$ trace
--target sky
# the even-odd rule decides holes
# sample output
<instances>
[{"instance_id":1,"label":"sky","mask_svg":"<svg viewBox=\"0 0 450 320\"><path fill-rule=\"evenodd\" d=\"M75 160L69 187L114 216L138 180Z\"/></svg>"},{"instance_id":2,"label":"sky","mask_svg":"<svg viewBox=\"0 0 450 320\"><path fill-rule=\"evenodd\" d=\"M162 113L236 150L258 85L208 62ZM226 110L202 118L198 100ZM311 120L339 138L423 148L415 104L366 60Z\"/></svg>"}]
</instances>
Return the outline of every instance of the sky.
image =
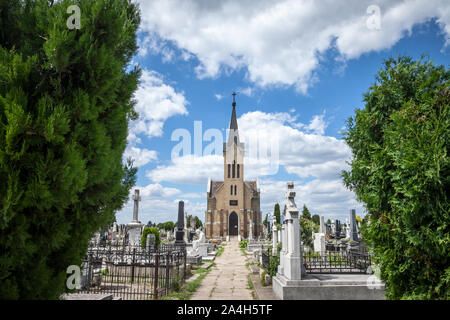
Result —
<instances>
[{"instance_id":1,"label":"sky","mask_svg":"<svg viewBox=\"0 0 450 320\"><path fill-rule=\"evenodd\" d=\"M351 209L356 209L357 215L365 216L364 206L342 182L341 171L350 169L351 151L344 140L347 118L354 116L354 110L364 108L363 96L374 83L377 72L387 58L405 55L418 59L424 55L435 63L450 66L450 1L427 0L407 1L374 1L230 0L225 1L189 0L181 1L159 0L134 0L140 4L142 19L138 35L139 50L129 66L137 65L143 70L139 87L134 97L139 118L129 124L128 144L123 158L131 157L138 170L135 188L140 189L139 219L142 223L176 221L178 201L184 200L186 212L205 220L207 179L223 180L222 142L226 140L231 114L232 93L236 92L239 135L246 144L244 175L246 180L258 179L263 217L273 210L275 203L284 204L287 181L293 181L297 193L295 201L300 210L305 204L312 214L324 215L326 219L347 220ZM119 224L132 221L133 204L131 200L115 215Z\"/></svg>"}]
</instances>

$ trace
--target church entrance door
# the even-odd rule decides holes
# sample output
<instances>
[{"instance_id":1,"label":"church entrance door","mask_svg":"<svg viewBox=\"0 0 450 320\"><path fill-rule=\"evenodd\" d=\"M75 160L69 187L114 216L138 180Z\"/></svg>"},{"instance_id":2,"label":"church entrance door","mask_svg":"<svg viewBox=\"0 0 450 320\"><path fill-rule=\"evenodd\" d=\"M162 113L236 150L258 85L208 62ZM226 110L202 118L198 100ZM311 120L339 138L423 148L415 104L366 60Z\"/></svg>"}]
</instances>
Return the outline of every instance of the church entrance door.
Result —
<instances>
[{"instance_id":1,"label":"church entrance door","mask_svg":"<svg viewBox=\"0 0 450 320\"><path fill-rule=\"evenodd\" d=\"M229 219L229 235L231 236L235 235L236 237L238 234L238 215L234 211L230 214Z\"/></svg>"}]
</instances>

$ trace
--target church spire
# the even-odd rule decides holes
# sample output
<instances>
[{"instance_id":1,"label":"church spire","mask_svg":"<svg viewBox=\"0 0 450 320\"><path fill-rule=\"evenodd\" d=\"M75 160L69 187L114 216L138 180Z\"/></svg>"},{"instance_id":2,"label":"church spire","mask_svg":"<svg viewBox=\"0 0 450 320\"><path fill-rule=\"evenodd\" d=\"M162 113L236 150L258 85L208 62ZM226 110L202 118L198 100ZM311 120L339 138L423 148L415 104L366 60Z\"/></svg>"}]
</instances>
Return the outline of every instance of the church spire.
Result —
<instances>
[{"instance_id":1,"label":"church spire","mask_svg":"<svg viewBox=\"0 0 450 320\"><path fill-rule=\"evenodd\" d=\"M233 97L232 108L233 106L231 119L230 126L230 130L234 130L237 131L238 129L236 117L236 109L235 111L236 103L235 98L236 94L237 93L233 92Z\"/></svg>"},{"instance_id":2,"label":"church spire","mask_svg":"<svg viewBox=\"0 0 450 320\"><path fill-rule=\"evenodd\" d=\"M236 94L237 93L233 92L233 97L232 108L233 106L230 124L230 130L228 139L228 143L231 143L234 139L234 143L237 144L239 143L239 138L237 121L236 116L236 103L235 98Z\"/></svg>"}]
</instances>

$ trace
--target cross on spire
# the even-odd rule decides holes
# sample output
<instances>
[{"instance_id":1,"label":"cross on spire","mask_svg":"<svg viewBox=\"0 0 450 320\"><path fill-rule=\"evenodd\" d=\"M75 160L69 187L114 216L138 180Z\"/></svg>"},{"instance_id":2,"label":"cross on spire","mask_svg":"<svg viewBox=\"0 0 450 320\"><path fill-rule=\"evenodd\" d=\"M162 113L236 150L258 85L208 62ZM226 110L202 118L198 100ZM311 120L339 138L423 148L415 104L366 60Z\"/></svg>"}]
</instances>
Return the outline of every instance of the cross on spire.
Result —
<instances>
[{"instance_id":1,"label":"cross on spire","mask_svg":"<svg viewBox=\"0 0 450 320\"><path fill-rule=\"evenodd\" d=\"M235 98L236 94L234 91L232 95L233 97L233 101L232 106L235 107L236 105Z\"/></svg>"}]
</instances>

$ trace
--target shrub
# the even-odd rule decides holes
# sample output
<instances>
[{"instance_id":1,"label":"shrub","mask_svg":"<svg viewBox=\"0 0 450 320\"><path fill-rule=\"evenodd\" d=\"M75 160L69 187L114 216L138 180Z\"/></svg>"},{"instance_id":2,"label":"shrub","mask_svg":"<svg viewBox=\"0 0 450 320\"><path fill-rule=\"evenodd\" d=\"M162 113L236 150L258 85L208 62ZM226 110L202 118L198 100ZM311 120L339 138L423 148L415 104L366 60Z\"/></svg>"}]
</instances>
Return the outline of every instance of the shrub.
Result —
<instances>
[{"instance_id":1,"label":"shrub","mask_svg":"<svg viewBox=\"0 0 450 320\"><path fill-rule=\"evenodd\" d=\"M379 70L376 81L364 96L365 108L356 111L356 115L348 120L346 140L352 150L353 158L350 171L342 173L346 186L355 192L359 200L364 203L369 215L369 223L363 223L363 236L373 251L373 259L380 267L381 277L386 283L387 297L394 299L450 299L450 242L449 223L450 202L448 198L450 187L450 163L449 159L450 133L450 73L445 66L435 66L431 61L414 61L407 56L385 61L383 69Z\"/></svg>"},{"instance_id":2,"label":"shrub","mask_svg":"<svg viewBox=\"0 0 450 320\"><path fill-rule=\"evenodd\" d=\"M113 222L117 211L122 208L135 181L136 170L130 163L123 165L122 156L126 146L128 120L136 118L133 96L138 84L139 69L130 67L131 58L137 53L136 34L140 20L137 6L128 0L57 1L37 0L33 1L9 0L0 3L0 267L0 299L57 299L66 289L67 266L80 265L92 235ZM66 22L69 16L66 12L68 6L75 3L81 8L81 29L68 30Z\"/></svg>"}]
</instances>

